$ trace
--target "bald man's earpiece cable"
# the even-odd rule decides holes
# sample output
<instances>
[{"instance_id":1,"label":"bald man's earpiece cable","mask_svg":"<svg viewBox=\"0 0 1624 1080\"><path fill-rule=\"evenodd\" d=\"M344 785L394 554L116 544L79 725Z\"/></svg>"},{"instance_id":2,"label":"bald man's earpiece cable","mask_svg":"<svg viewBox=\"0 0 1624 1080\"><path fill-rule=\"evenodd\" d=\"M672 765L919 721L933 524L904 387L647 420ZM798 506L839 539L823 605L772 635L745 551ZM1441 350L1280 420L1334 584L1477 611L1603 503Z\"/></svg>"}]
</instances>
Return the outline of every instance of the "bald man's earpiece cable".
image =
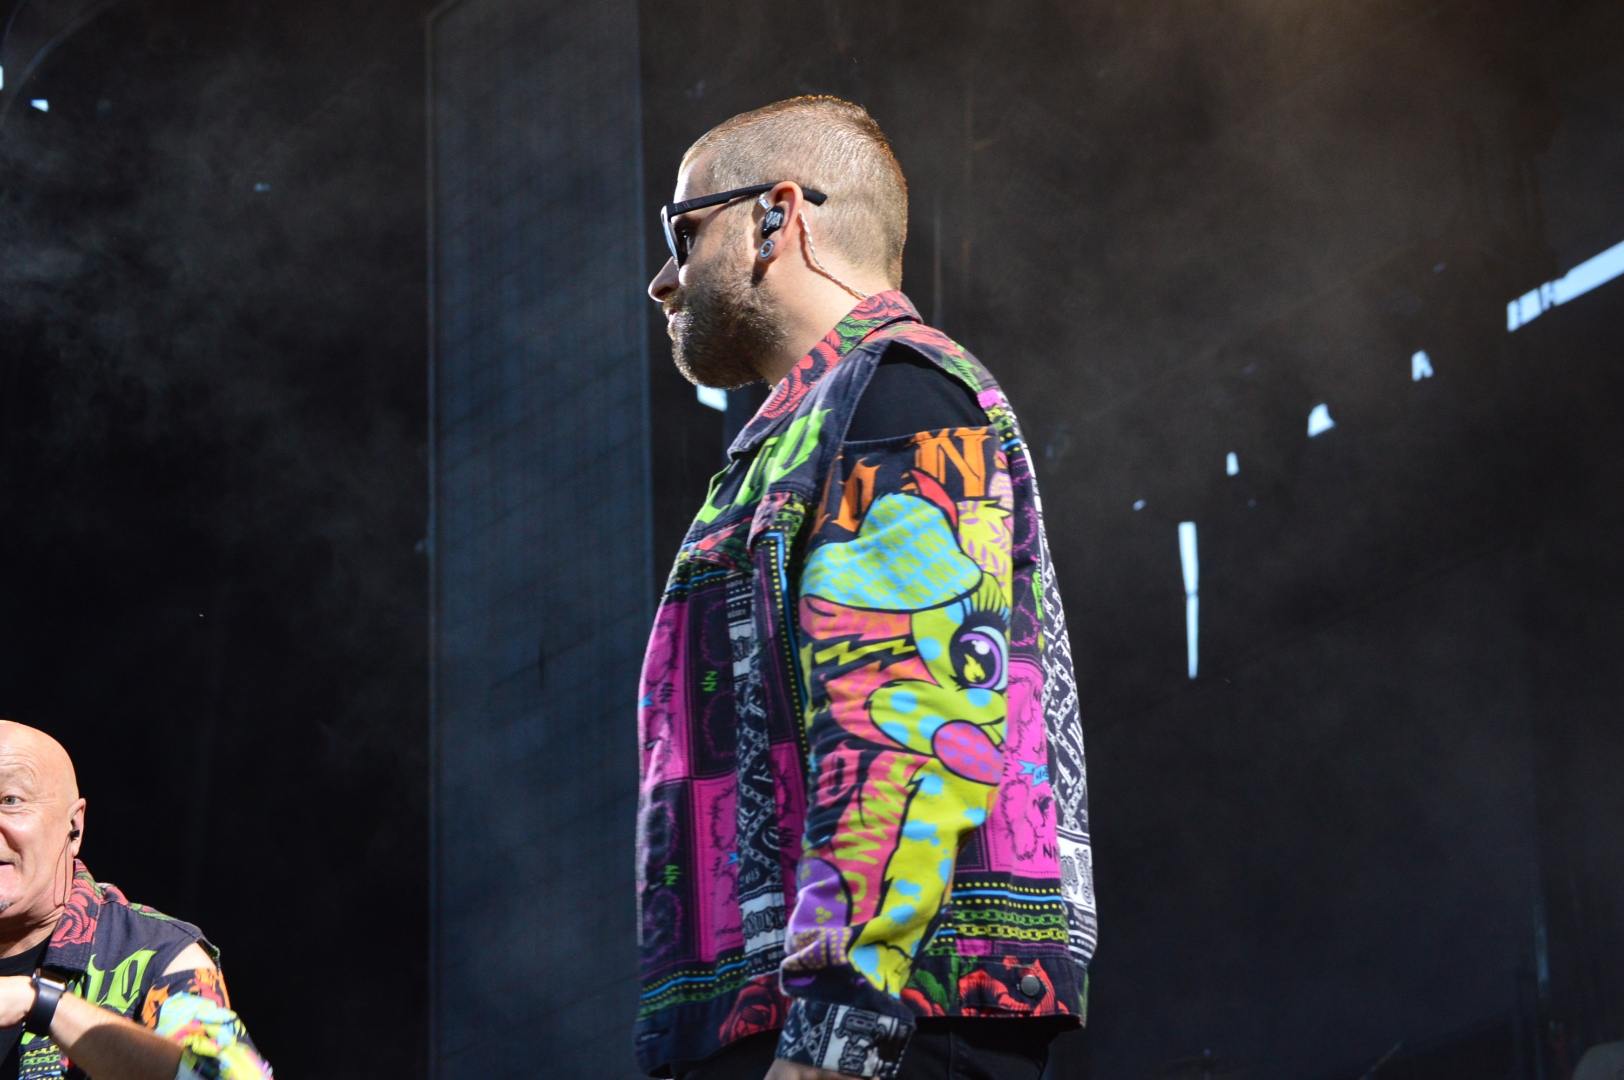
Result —
<instances>
[{"instance_id":1,"label":"bald man's earpiece cable","mask_svg":"<svg viewBox=\"0 0 1624 1080\"><path fill-rule=\"evenodd\" d=\"M803 229L803 236L807 245L812 262L821 273L861 300L869 299L869 295L853 288L831 273L823 266L817 256L808 223L803 212L799 214Z\"/></svg>"}]
</instances>

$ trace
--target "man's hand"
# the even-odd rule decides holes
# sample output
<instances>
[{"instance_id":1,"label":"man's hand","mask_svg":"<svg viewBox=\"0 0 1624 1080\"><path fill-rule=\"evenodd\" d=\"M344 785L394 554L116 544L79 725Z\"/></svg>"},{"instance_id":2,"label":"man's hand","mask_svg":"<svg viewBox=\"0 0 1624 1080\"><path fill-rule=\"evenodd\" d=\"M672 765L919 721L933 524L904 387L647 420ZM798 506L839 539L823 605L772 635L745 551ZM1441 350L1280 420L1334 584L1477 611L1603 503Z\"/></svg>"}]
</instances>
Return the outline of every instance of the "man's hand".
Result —
<instances>
[{"instance_id":1,"label":"man's hand","mask_svg":"<svg viewBox=\"0 0 1624 1080\"><path fill-rule=\"evenodd\" d=\"M846 1075L779 1058L774 1060L773 1064L766 1075L765 1080L857 1080Z\"/></svg>"},{"instance_id":2,"label":"man's hand","mask_svg":"<svg viewBox=\"0 0 1624 1080\"><path fill-rule=\"evenodd\" d=\"M92 1005L71 994L63 994L51 1025L51 1036L69 1058L94 1080L173 1080L181 1057L181 1048L120 1015ZM21 1026L37 996L28 976L0 977L0 1027Z\"/></svg>"},{"instance_id":3,"label":"man's hand","mask_svg":"<svg viewBox=\"0 0 1624 1080\"><path fill-rule=\"evenodd\" d=\"M0 1027L13 1027L21 1025L34 1004L35 992L31 980L28 976L9 976L0 978Z\"/></svg>"}]
</instances>

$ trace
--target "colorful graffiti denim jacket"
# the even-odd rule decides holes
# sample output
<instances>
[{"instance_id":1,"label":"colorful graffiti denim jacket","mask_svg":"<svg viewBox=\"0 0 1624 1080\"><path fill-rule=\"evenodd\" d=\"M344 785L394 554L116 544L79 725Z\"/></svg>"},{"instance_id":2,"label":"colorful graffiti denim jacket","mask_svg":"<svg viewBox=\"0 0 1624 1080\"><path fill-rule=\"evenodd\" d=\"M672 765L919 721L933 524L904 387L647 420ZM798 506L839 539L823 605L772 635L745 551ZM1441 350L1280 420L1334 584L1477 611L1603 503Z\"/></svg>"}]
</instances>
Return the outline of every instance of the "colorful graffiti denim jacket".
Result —
<instances>
[{"instance_id":1,"label":"colorful graffiti denim jacket","mask_svg":"<svg viewBox=\"0 0 1624 1080\"><path fill-rule=\"evenodd\" d=\"M183 1047L178 1080L268 1080L272 1069L259 1057L229 1002L223 977L217 968L163 972L193 942L203 946L218 964L218 954L197 928L142 905L131 904L114 885L96 882L83 863L76 860L74 881L66 907L41 960L41 968L66 982L71 992L100 1007L117 1012ZM19 1055L19 1080L85 1079L50 1038L23 1033Z\"/></svg>"},{"instance_id":2,"label":"colorful graffiti denim jacket","mask_svg":"<svg viewBox=\"0 0 1624 1080\"><path fill-rule=\"evenodd\" d=\"M640 1065L655 1076L752 1033L780 1030L778 1056L859 1077L894 1077L918 1016L1082 1016L1095 927L1082 739L1064 619L1046 543L1032 466L1008 400L977 360L921 321L906 297L895 290L866 299L796 366L739 436L680 550L652 630L640 691L641 786L637 845L642 996L635 1036ZM843 435L882 352L901 342L973 390L990 424L849 444Z\"/></svg>"}]
</instances>

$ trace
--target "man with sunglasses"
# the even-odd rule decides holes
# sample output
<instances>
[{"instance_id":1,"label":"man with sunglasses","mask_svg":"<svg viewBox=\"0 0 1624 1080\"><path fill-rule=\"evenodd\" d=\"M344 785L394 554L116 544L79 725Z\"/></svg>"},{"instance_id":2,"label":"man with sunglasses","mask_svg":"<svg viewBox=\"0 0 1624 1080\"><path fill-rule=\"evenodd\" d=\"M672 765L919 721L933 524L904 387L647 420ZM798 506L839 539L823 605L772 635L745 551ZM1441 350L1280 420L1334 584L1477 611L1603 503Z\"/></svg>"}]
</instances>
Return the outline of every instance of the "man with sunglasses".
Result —
<instances>
[{"instance_id":1,"label":"man with sunglasses","mask_svg":"<svg viewBox=\"0 0 1624 1080\"><path fill-rule=\"evenodd\" d=\"M905 180L881 131L861 107L831 98L797 98L732 118L690 148L661 221L671 255L648 289L665 310L677 367L696 384L729 389L764 379L773 390L736 440L677 556L652 632L640 689L639 925L643 988L635 1039L640 1063L652 1075L698 1080L831 1080L842 1077L1038 1080L1053 1036L1082 1022L1095 927L1081 735L1065 627L1029 456L1008 400L976 358L922 321L899 287L907 211Z\"/></svg>"}]
</instances>

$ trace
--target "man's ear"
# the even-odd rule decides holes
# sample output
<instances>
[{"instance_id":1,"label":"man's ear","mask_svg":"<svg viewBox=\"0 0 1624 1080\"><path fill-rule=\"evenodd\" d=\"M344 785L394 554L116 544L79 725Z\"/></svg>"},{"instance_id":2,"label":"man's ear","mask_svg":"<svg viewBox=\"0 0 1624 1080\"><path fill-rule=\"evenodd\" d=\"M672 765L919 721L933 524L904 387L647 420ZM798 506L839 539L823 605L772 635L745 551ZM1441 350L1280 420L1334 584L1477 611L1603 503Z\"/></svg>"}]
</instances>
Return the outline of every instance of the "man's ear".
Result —
<instances>
[{"instance_id":1,"label":"man's ear","mask_svg":"<svg viewBox=\"0 0 1624 1080\"><path fill-rule=\"evenodd\" d=\"M70 807L69 849L71 854L76 857L82 845L82 841L86 808L87 804L85 799L80 798Z\"/></svg>"},{"instance_id":2,"label":"man's ear","mask_svg":"<svg viewBox=\"0 0 1624 1080\"><path fill-rule=\"evenodd\" d=\"M785 180L758 198L758 210L754 216L759 230L759 246L756 253L758 260L763 263L771 262L783 245L799 241L799 216L805 203L800 187L794 182Z\"/></svg>"}]
</instances>

